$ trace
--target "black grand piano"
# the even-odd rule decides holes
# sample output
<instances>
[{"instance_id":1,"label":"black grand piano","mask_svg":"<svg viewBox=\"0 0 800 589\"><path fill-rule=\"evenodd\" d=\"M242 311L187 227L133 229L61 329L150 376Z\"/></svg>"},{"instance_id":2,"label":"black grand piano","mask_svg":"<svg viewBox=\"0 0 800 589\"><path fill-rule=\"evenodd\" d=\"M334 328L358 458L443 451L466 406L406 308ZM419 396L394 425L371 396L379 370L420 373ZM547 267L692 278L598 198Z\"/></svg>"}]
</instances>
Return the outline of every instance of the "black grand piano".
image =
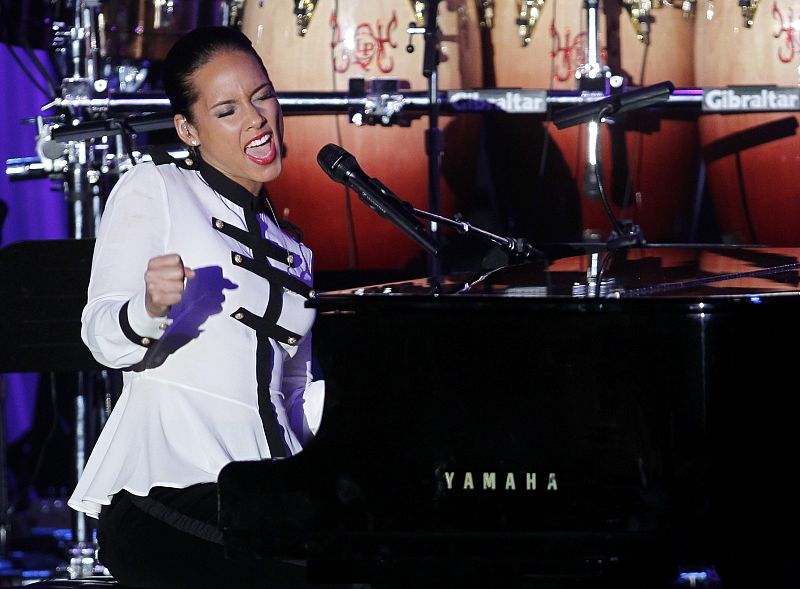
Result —
<instances>
[{"instance_id":1,"label":"black grand piano","mask_svg":"<svg viewBox=\"0 0 800 589\"><path fill-rule=\"evenodd\" d=\"M318 435L301 454L285 460L231 463L219 477L220 519L229 556L306 559L314 582L368 582L402 586L565 587L666 587L670 586L799 587L797 534L800 491L796 405L800 320L800 249L733 246L647 246L609 251L573 246L532 261L495 270L322 293L310 303L319 311L315 332L318 359L327 382L326 408Z\"/></svg>"}]
</instances>

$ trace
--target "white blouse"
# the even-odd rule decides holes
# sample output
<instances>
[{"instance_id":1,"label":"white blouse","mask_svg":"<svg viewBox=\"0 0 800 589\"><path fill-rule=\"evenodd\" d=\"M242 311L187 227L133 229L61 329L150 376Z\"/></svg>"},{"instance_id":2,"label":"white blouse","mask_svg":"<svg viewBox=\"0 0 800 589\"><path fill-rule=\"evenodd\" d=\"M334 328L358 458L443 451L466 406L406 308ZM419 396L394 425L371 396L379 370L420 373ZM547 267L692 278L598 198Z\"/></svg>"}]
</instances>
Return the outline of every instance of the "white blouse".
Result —
<instances>
[{"instance_id":1,"label":"white blouse","mask_svg":"<svg viewBox=\"0 0 800 589\"><path fill-rule=\"evenodd\" d=\"M222 467L230 462L294 455L315 432L321 419L324 383L312 380L310 331L316 314L303 303L313 295L311 251L282 230L249 192L203 161L184 165L141 163L122 176L110 194L100 224L95 247L87 302L82 315L82 338L100 364L123 370L123 390L97 441L68 505L95 517L119 490L145 496L153 486L181 488L198 483L215 482ZM177 252L185 265L195 270L196 277L187 281L182 301L171 309L168 317L151 319L145 309L144 273L150 258Z\"/></svg>"}]
</instances>

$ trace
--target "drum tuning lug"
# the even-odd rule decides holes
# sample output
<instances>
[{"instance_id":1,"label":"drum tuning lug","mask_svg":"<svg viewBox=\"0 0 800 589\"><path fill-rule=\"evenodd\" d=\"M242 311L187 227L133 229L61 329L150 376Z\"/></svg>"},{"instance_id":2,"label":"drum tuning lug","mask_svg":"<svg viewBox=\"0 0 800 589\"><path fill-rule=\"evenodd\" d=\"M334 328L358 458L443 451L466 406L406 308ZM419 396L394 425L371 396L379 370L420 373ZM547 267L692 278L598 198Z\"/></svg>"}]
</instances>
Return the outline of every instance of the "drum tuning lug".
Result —
<instances>
[{"instance_id":1,"label":"drum tuning lug","mask_svg":"<svg viewBox=\"0 0 800 589\"><path fill-rule=\"evenodd\" d=\"M696 9L696 0L683 0L681 6L682 14L685 19L688 19L695 15L694 14Z\"/></svg>"},{"instance_id":2,"label":"drum tuning lug","mask_svg":"<svg viewBox=\"0 0 800 589\"><path fill-rule=\"evenodd\" d=\"M481 28L492 29L494 24L494 0L476 0L479 17L479 24Z\"/></svg>"},{"instance_id":3,"label":"drum tuning lug","mask_svg":"<svg viewBox=\"0 0 800 589\"><path fill-rule=\"evenodd\" d=\"M316 0L296 0L296 4L295 11L298 34L300 37L304 37L308 31L315 7L316 3Z\"/></svg>"},{"instance_id":4,"label":"drum tuning lug","mask_svg":"<svg viewBox=\"0 0 800 589\"><path fill-rule=\"evenodd\" d=\"M412 8L414 15L415 23L410 23L409 30L413 27L422 28L424 32L425 20L425 2L421 0L410 0Z\"/></svg>"},{"instance_id":5,"label":"drum tuning lug","mask_svg":"<svg viewBox=\"0 0 800 589\"><path fill-rule=\"evenodd\" d=\"M523 48L530 44L535 27L539 19L540 15L546 0L517 0L518 14L516 22L518 28L518 34Z\"/></svg>"},{"instance_id":6,"label":"drum tuning lug","mask_svg":"<svg viewBox=\"0 0 800 589\"><path fill-rule=\"evenodd\" d=\"M245 0L230 0L230 2L221 2L220 8L222 17L220 20L224 25L235 28L242 28L243 20Z\"/></svg>"},{"instance_id":7,"label":"drum tuning lug","mask_svg":"<svg viewBox=\"0 0 800 589\"><path fill-rule=\"evenodd\" d=\"M753 25L755 13L758 6L759 0L739 0L739 5L741 9L742 15L744 19L744 23L746 28L751 28Z\"/></svg>"},{"instance_id":8,"label":"drum tuning lug","mask_svg":"<svg viewBox=\"0 0 800 589\"><path fill-rule=\"evenodd\" d=\"M652 3L647 0L633 0L635 1L625 0L624 4L639 41L646 45L650 44L650 25L655 21L651 14L651 9Z\"/></svg>"}]
</instances>

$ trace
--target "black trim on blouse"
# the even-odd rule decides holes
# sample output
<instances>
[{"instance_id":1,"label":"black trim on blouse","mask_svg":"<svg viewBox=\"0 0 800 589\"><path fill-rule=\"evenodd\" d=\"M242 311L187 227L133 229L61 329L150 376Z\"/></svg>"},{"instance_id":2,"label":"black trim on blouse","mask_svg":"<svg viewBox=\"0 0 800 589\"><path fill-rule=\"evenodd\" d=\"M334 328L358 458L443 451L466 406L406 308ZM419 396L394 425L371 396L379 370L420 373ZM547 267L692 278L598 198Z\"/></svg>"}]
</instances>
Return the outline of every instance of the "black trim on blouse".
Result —
<instances>
[{"instance_id":1,"label":"black trim on blouse","mask_svg":"<svg viewBox=\"0 0 800 589\"><path fill-rule=\"evenodd\" d=\"M242 186L197 156L196 161L196 168L210 187L224 197L238 205L246 211L256 213L265 212L264 204L266 196L266 191L262 188L257 196L255 196Z\"/></svg>"},{"instance_id":2,"label":"black trim on blouse","mask_svg":"<svg viewBox=\"0 0 800 589\"><path fill-rule=\"evenodd\" d=\"M159 341L156 339L143 336L136 333L130 325L127 311L129 305L129 301L126 301L120 310L119 317L119 321L122 332L130 341L138 345L148 348L155 341Z\"/></svg>"},{"instance_id":3,"label":"black trim on blouse","mask_svg":"<svg viewBox=\"0 0 800 589\"><path fill-rule=\"evenodd\" d=\"M288 265L293 268L299 266L300 260L295 259L294 254L274 243L261 237L260 233L255 235L238 227L225 222L215 217L212 217L212 222L215 228L219 231L251 249L256 257L268 257L277 261Z\"/></svg>"},{"instance_id":4,"label":"black trim on blouse","mask_svg":"<svg viewBox=\"0 0 800 589\"><path fill-rule=\"evenodd\" d=\"M283 309L284 290L290 290L308 298L313 296L313 291L302 281L270 263L270 259L293 268L301 264L294 254L266 238L263 233L264 229L258 218L258 214L265 213L266 191L262 188L256 197L243 187L197 156L193 164L207 184L220 195L242 208L247 231L212 217L212 227L251 250L252 258L231 250L233 264L266 280L271 285L263 317L245 308L238 309L230 316L257 333L256 372L259 412L272 457L284 457L289 454L281 426L271 399L270 391L271 364L276 361L270 339L295 347L302 336L277 325Z\"/></svg>"}]
</instances>

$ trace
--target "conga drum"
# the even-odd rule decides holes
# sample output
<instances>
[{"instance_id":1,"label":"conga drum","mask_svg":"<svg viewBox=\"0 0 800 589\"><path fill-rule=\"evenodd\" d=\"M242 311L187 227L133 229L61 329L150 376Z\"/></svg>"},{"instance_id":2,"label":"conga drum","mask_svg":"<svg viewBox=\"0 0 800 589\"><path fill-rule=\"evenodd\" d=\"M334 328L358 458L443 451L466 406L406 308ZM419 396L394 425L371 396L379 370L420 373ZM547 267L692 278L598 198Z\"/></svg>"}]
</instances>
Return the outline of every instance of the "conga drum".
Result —
<instances>
[{"instance_id":1,"label":"conga drum","mask_svg":"<svg viewBox=\"0 0 800 589\"><path fill-rule=\"evenodd\" d=\"M708 189L724 240L733 243L751 243L787 246L800 244L800 142L799 135L800 115L788 111L765 114L704 114L699 121L699 131L706 164ZM696 26L697 44L695 79L699 87L709 88L727 86L772 86L797 88L800 83L800 35L797 28L800 0L775 0L769 3L763 2L758 5L751 27L746 27L741 9L735 4L715 2L713 15L699 14Z\"/></svg>"},{"instance_id":2,"label":"conga drum","mask_svg":"<svg viewBox=\"0 0 800 589\"><path fill-rule=\"evenodd\" d=\"M599 155L605 189L616 217L639 225L646 240L667 242L683 239L685 214L695 185L696 124L691 121L670 120L657 114L648 117L646 125L632 126L631 130L601 124ZM588 44L586 11L581 0L545 0L528 45L522 43L517 22L519 1L496 2L491 38L494 68L493 82L498 86L556 90L577 90L576 70L585 63ZM598 40L600 62L609 66L611 73L623 75L629 86L635 87L670 81L677 87L693 86L693 23L680 9L654 2L648 44L641 41L622 2L610 0L601 4L598 21ZM581 203L574 208L583 235L607 237L611 228L591 174L586 177L587 155L587 123L559 130L549 123L539 130L531 123L526 123L533 142L547 141L549 148L535 151L532 167L543 168L541 158L549 165L559 165L568 181L558 183L560 194L547 194L540 197L558 206L562 213L567 205L557 200L569 192ZM531 190L537 183L530 182L510 189Z\"/></svg>"},{"instance_id":3,"label":"conga drum","mask_svg":"<svg viewBox=\"0 0 800 589\"><path fill-rule=\"evenodd\" d=\"M307 244L314 250L316 270L405 269L426 257L425 252L405 234L377 215L342 186L333 182L317 164L316 155L328 143L338 144L354 156L365 173L376 178L398 196L419 209L428 210L428 158L424 144L429 119L419 116L407 126L353 125L346 114L300 114L285 116L285 157L281 176L267 187L278 213L302 229ZM244 7L242 28L264 61L279 95L291 95L292 91L347 91L350 79L376 80L395 77L402 88L425 93L429 82L423 74L424 41L419 35L414 39L415 51L408 52L408 25L416 18L408 0L318 0L304 36L299 34L293 3L285 2L248 0ZM478 29L474 0L450 0L440 3L438 13L442 57L438 72L440 89L473 87L480 81L480 67ZM441 214L449 215L456 211L458 202L473 187L468 175L475 170L477 143L470 114L440 118L444 140L441 181Z\"/></svg>"}]
</instances>

